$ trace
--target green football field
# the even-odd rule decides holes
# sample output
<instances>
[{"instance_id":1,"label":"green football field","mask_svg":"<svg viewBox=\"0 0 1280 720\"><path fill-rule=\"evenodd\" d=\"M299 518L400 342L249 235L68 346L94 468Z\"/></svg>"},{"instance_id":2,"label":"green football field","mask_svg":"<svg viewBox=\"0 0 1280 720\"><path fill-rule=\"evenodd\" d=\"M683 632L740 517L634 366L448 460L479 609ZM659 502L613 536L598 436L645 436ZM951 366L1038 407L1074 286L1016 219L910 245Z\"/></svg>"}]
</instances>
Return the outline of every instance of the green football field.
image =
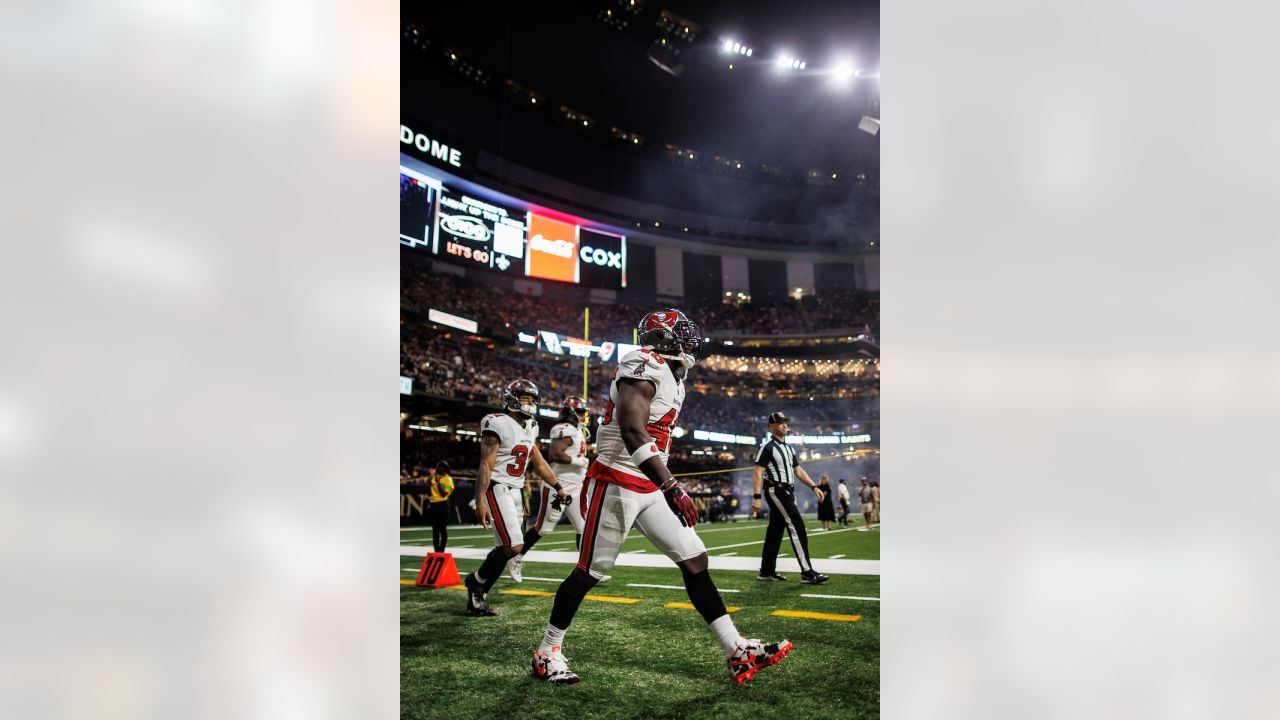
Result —
<instances>
[{"instance_id":1,"label":"green football field","mask_svg":"<svg viewBox=\"0 0 1280 720\"><path fill-rule=\"evenodd\" d=\"M571 668L583 678L577 686L555 686L529 678L530 659L546 625L556 587L573 565L526 561L524 582L517 585L504 575L488 596L498 618L464 617L465 593L458 589L427 589L401 584L401 713L403 718L728 718L879 717L879 576L836 574L822 586L801 585L797 573L784 571L789 582L767 583L756 580L754 571L713 569L712 574L743 635L768 641L790 639L797 647L781 664L764 670L744 686L734 685L716 641L696 611L687 606L680 573L673 564L655 568L616 566L611 582L597 586L583 603L563 645ZM824 570L824 559L878 560L880 531L815 530L819 523L809 518L810 551L816 568ZM711 557L759 558L765 523L744 520L736 523L697 526ZM479 529L456 528L450 532L450 549L491 547L492 533ZM536 550L573 551L575 535L565 524L539 542ZM633 531L621 553L660 555L639 533ZM430 545L430 528L402 532L402 545ZM412 581L423 559L419 557L401 557L402 581ZM458 559L460 574L477 568L481 560ZM791 548L784 535L780 558L790 557Z\"/></svg>"}]
</instances>

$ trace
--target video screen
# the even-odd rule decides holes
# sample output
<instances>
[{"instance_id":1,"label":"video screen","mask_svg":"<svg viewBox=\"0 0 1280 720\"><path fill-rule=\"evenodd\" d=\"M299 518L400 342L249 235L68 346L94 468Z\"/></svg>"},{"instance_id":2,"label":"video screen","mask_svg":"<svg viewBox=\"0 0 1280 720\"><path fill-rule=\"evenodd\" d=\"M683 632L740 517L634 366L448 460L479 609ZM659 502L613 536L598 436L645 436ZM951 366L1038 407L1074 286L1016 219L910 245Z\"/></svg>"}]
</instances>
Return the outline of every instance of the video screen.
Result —
<instances>
[{"instance_id":1,"label":"video screen","mask_svg":"<svg viewBox=\"0 0 1280 720\"><path fill-rule=\"evenodd\" d=\"M436 224L435 253L469 264L473 263L500 272L523 276L525 268L525 235L526 213L519 209L500 206L445 187L440 197Z\"/></svg>"},{"instance_id":2,"label":"video screen","mask_svg":"<svg viewBox=\"0 0 1280 720\"><path fill-rule=\"evenodd\" d=\"M610 289L626 287L626 239L622 236L581 227L579 231L578 257L579 265L579 283L585 286Z\"/></svg>"},{"instance_id":3,"label":"video screen","mask_svg":"<svg viewBox=\"0 0 1280 720\"><path fill-rule=\"evenodd\" d=\"M437 193L436 189L419 178L407 174L402 170L400 177L400 243L411 247L430 244Z\"/></svg>"}]
</instances>

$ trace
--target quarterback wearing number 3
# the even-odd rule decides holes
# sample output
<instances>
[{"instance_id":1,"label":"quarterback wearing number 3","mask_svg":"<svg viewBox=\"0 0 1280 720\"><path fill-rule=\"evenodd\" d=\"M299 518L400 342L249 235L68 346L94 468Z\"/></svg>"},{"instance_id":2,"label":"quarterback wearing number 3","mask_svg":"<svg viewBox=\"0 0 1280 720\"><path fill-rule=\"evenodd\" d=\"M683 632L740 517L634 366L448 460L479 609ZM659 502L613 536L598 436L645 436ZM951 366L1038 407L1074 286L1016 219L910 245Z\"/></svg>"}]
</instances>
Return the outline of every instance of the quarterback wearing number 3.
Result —
<instances>
[{"instance_id":1,"label":"quarterback wearing number 3","mask_svg":"<svg viewBox=\"0 0 1280 720\"><path fill-rule=\"evenodd\" d=\"M570 670L562 650L565 634L587 592L609 573L628 534L634 526L680 568L688 596L719 642L738 685L750 680L759 670L782 660L794 646L787 640L771 643L745 639L737 632L709 572L706 548L694 529L699 516L691 498L674 478L666 465L673 429L686 394L684 380L704 342L700 329L679 310L667 309L648 313L637 327L640 348L621 357L610 388L610 398L597 435L598 456L587 469L587 483L580 495L585 524L577 566L559 587L545 635L533 655L532 676L558 684L573 684L581 679Z\"/></svg>"}]
</instances>

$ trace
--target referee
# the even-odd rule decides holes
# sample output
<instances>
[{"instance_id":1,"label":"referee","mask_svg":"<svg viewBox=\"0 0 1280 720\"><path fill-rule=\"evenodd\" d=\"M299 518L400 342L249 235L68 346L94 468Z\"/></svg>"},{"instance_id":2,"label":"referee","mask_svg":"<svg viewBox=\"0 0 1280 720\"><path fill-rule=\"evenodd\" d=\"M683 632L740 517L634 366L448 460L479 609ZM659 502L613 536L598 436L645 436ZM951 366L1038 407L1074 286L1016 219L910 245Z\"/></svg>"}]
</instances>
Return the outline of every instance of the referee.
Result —
<instances>
[{"instance_id":1,"label":"referee","mask_svg":"<svg viewBox=\"0 0 1280 720\"><path fill-rule=\"evenodd\" d=\"M793 495L794 480L797 476L816 493L819 503L823 498L824 492L816 486L799 464L794 450L785 442L789 428L789 418L779 411L769 415L770 438L760 446L755 463L752 510L757 513L761 506L762 482L770 510L758 579L768 581L782 581L787 579L776 572L776 562L784 525L801 569L801 583L819 584L830 578L813 570L809 555L807 539L804 523L796 507Z\"/></svg>"}]
</instances>

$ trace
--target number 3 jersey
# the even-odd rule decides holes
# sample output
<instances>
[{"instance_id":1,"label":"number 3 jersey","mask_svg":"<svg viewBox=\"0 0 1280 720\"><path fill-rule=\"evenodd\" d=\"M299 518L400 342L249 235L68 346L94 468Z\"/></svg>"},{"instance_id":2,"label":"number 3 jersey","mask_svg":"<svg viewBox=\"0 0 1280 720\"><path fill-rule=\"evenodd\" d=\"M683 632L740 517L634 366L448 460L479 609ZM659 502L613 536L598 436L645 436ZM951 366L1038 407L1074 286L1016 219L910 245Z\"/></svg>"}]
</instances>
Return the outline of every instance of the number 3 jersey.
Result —
<instances>
[{"instance_id":1,"label":"number 3 jersey","mask_svg":"<svg viewBox=\"0 0 1280 720\"><path fill-rule=\"evenodd\" d=\"M658 449L663 463L667 463L671 441L671 433L686 394L685 385L676 379L668 362L649 349L643 348L631 352L620 359L610 389L610 399L602 423L597 432L596 445L598 456L587 471L587 478L609 482L639 493L653 492L657 489L634 464L623 442L615 412L619 381L628 378L652 383L656 391L650 407L647 429Z\"/></svg>"},{"instance_id":2,"label":"number 3 jersey","mask_svg":"<svg viewBox=\"0 0 1280 720\"><path fill-rule=\"evenodd\" d=\"M491 482L514 487L523 487L526 468L532 449L536 446L538 426L535 420L529 418L523 425L504 412L484 416L480 425L482 435L488 433L495 434L500 442L497 457L491 478Z\"/></svg>"}]
</instances>

